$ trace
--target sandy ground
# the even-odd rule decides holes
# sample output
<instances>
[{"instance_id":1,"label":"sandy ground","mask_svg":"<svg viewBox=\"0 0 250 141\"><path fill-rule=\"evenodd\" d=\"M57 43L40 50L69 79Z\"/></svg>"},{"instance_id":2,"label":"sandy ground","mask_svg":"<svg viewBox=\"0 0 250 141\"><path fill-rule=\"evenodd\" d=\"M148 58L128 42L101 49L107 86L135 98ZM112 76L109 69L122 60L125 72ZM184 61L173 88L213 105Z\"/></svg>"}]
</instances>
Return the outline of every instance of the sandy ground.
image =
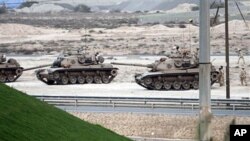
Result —
<instances>
[{"instance_id":1,"label":"sandy ground","mask_svg":"<svg viewBox=\"0 0 250 141\"><path fill-rule=\"evenodd\" d=\"M198 124L198 116L191 116L159 115L126 113L71 113L74 115L84 120L92 123L101 125L114 131L120 134L127 136L138 136L156 138L160 138L183 139L193 139L197 138L198 134L197 135L198 128L197 130ZM223 141L225 133L233 118L235 118L236 124L250 124L250 117L240 117L222 116L212 118L212 134L214 141Z\"/></svg>"},{"instance_id":2,"label":"sandy ground","mask_svg":"<svg viewBox=\"0 0 250 141\"><path fill-rule=\"evenodd\" d=\"M199 94L199 90L179 91L151 91L144 88L138 85L134 81L134 73L142 73L149 70L149 69L141 67L119 66L115 66L119 68L119 73L115 79L109 84L96 84L74 85L68 85L64 86L58 85L49 86L38 80L35 75L34 71L28 71L23 74L16 82L7 84L31 95L58 95L91 96L104 96L111 97L109 96L132 97L168 97L191 98L198 98ZM250 86L241 86L239 79L239 70L236 63L237 57L232 56L230 59L232 65L230 74L231 80L231 98L240 99L243 97L250 97ZM122 56L117 56L112 60L106 59L105 63L114 62L139 63L144 64L153 63L155 59L159 59L160 56L156 57L152 56L128 56L130 57ZM21 65L25 68L31 67L43 64L48 64L48 62L52 62L56 56L50 55L52 56L28 57L14 57L19 61ZM225 98L225 86L221 87L220 88L218 84L214 84L211 91L212 98ZM214 64L217 69L220 65L224 65L224 57L220 56L214 56L210 59L214 60ZM250 55L249 57L245 57L246 61L250 62ZM248 72L248 77L247 79L250 85L250 75ZM250 66L245 69L249 72Z\"/></svg>"},{"instance_id":3,"label":"sandy ground","mask_svg":"<svg viewBox=\"0 0 250 141\"><path fill-rule=\"evenodd\" d=\"M101 28L83 29L85 28L75 29L64 29L44 27L37 27L19 24L0 24L0 51L11 54L18 54L28 50L32 53L35 49L35 55L40 52L45 54L54 52L57 53L63 49L84 47L87 46L86 51L91 52L98 51L107 56L111 56L115 55L113 60L106 60L105 63L114 62L139 63L145 64L152 63L162 56L138 56L138 54L142 55L151 54L160 54L164 51L169 51L175 45L179 45L181 48L198 47L198 26L186 25L186 28L180 28L178 26L169 27L161 25L149 26L123 26L111 29ZM49 86L37 80L34 71L27 71L14 83L7 84L30 95L58 95L85 96L98 96L113 97L117 96L122 97L165 97L188 98L199 98L199 90L179 91L149 91L136 84L133 77L135 73L142 73L149 70L146 68L121 66L117 66L119 69L119 75L109 84L91 84L81 85ZM151 115L127 113L71 113L80 118L93 123L99 124L123 135L130 136L138 136L164 138L175 138L192 139L197 136L198 116ZM232 21L230 24L230 52L235 54L235 49L239 48L243 49L245 53L249 53L250 33L242 21ZM250 86L240 86L239 76L239 72L241 65L237 65L237 56L230 56L231 99L240 99L243 97L250 97ZM224 53L224 25L220 25L215 27L211 28L211 53L214 55L220 55ZM32 56L13 56L25 68L51 63L56 57L56 55ZM233 117L215 117L212 121L213 134L216 141L222 141L225 130ZM226 97L225 86L221 87L216 83L212 88L211 93L211 97L215 99ZM212 56L211 60L216 67L225 66L225 58L222 56ZM236 122L240 124L250 124L250 117L237 117ZM250 67L245 66L248 74L247 80L250 85ZM244 58L248 66L250 63L250 56ZM126 55L128 54L137 54L137 56L115 56L118 55Z\"/></svg>"},{"instance_id":4,"label":"sandy ground","mask_svg":"<svg viewBox=\"0 0 250 141\"><path fill-rule=\"evenodd\" d=\"M86 29L82 28L78 29L64 29L44 27L37 27L19 24L0 24L0 51L10 53L27 53L28 50L32 50L36 53L41 52L49 53L52 51L59 51L63 49L84 47L89 52L99 51L107 55L115 55L138 54L144 55L147 54L160 54L164 51L169 51L174 45L178 45L182 48L198 47L198 33L199 28L197 26L186 24L184 28L180 28L179 25L172 25L134 26L122 26L115 28L108 29L106 28L91 28ZM235 50L239 48L244 50L245 54L249 53L250 31L242 21L235 20L230 22L230 53L235 55ZM224 53L224 25L222 24L211 28L211 53L215 55ZM28 52L30 54L34 52Z\"/></svg>"}]
</instances>

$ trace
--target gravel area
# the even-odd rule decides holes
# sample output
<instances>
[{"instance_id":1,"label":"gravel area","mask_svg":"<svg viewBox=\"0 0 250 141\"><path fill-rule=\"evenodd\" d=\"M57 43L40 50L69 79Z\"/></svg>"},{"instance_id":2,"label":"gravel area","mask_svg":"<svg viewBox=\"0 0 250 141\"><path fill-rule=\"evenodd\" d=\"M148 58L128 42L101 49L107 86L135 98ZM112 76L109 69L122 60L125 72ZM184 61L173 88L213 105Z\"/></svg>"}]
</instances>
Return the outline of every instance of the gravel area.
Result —
<instances>
[{"instance_id":1,"label":"gravel area","mask_svg":"<svg viewBox=\"0 0 250 141\"><path fill-rule=\"evenodd\" d=\"M101 125L114 131L120 134L127 136L137 136L157 138L185 139L194 139L198 137L197 130L199 117L196 114L195 116L165 115L161 114L161 115L142 114L128 113L70 113L79 118L92 123ZM250 124L250 117L244 117L222 116L217 116L212 118L212 134L214 141L223 141L226 130L235 117L236 124Z\"/></svg>"}]
</instances>

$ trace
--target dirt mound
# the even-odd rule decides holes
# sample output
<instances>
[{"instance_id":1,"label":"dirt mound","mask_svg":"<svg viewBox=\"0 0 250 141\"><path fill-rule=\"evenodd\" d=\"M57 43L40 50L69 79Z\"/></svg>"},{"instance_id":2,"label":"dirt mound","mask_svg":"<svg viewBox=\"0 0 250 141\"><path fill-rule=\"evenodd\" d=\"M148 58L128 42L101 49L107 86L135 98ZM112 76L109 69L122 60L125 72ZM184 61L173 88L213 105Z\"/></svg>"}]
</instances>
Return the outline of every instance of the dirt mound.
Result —
<instances>
[{"instance_id":1,"label":"dirt mound","mask_svg":"<svg viewBox=\"0 0 250 141\"><path fill-rule=\"evenodd\" d=\"M0 24L0 35L9 35L14 36L21 35L25 36L26 35L39 35L49 33L51 33L51 30L43 28L35 27L27 25L19 24Z\"/></svg>"},{"instance_id":2,"label":"dirt mound","mask_svg":"<svg viewBox=\"0 0 250 141\"><path fill-rule=\"evenodd\" d=\"M177 13L190 12L194 10L192 9L199 7L195 4L183 3L184 4L180 4L176 7L170 10L166 11L166 13Z\"/></svg>"},{"instance_id":3,"label":"dirt mound","mask_svg":"<svg viewBox=\"0 0 250 141\"><path fill-rule=\"evenodd\" d=\"M248 24L246 25L244 21L240 20L231 20L233 21L229 21L229 30L230 32L239 31L250 31L249 26L250 28L250 24L248 20L246 23ZM225 25L224 23L219 25L218 25L214 27L214 31L220 32L224 32L225 28L224 30Z\"/></svg>"},{"instance_id":4,"label":"dirt mound","mask_svg":"<svg viewBox=\"0 0 250 141\"><path fill-rule=\"evenodd\" d=\"M63 6L52 4L35 4L30 7L25 7L21 9L16 9L16 12L29 13L40 13L55 12L70 11L69 9L63 7Z\"/></svg>"}]
</instances>

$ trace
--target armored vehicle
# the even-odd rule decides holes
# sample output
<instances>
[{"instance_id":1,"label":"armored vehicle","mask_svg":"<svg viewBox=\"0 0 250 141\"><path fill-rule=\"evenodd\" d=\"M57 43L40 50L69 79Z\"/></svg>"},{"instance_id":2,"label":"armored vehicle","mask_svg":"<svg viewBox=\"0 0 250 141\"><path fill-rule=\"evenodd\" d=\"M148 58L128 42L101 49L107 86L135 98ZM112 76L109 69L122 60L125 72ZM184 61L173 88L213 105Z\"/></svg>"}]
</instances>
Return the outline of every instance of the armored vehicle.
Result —
<instances>
[{"instance_id":1,"label":"armored vehicle","mask_svg":"<svg viewBox=\"0 0 250 141\"><path fill-rule=\"evenodd\" d=\"M118 63L112 62L111 64L119 65L123 65L134 66L150 68L150 71L141 74L137 74L135 75L135 79L136 83L150 90L181 90L198 89L199 87L199 67L198 60L193 58L195 58L196 57L191 57L191 55L187 55L183 54L185 55L174 56L170 56L170 58L161 58L160 60L156 60L154 63L145 65L141 64L134 64ZM211 85L212 85L218 80L219 76L219 72L215 70L215 69L212 65L211 68Z\"/></svg>"},{"instance_id":2,"label":"armored vehicle","mask_svg":"<svg viewBox=\"0 0 250 141\"><path fill-rule=\"evenodd\" d=\"M58 56L58 57L54 62L50 69L41 69L36 71L37 78L43 82L49 85L55 84L59 85L74 84L94 83L98 84L103 83L110 83L114 78L117 74L117 72L118 68L114 68L111 64L104 63L104 58L97 53L91 55L83 53L75 52L69 52L65 53L65 52Z\"/></svg>"},{"instance_id":3,"label":"armored vehicle","mask_svg":"<svg viewBox=\"0 0 250 141\"><path fill-rule=\"evenodd\" d=\"M19 63L14 59L11 59L13 58L7 60L5 54L0 54L0 82L2 83L9 82L13 82L15 81L22 75L23 71L27 71L29 70L36 69L49 66L52 64L47 65L43 65L35 67L23 69L25 68L21 67Z\"/></svg>"}]
</instances>

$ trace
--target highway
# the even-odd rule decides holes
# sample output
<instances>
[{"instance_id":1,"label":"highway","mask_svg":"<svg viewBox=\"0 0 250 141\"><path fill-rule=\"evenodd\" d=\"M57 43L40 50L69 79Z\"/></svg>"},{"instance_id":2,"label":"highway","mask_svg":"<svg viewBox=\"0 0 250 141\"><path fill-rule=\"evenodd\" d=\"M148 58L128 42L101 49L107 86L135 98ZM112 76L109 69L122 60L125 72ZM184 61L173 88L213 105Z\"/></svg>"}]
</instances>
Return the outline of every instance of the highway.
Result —
<instances>
[{"instance_id":1,"label":"highway","mask_svg":"<svg viewBox=\"0 0 250 141\"><path fill-rule=\"evenodd\" d=\"M186 115L199 115L199 99L179 98L146 98L140 97L142 98L136 97L138 98L132 97L89 97L77 96L79 97L71 96L33 96L50 104L69 112L100 112L104 113L113 112L127 112L149 114L163 114ZM236 116L250 116L250 99L228 99L230 100L224 99L211 99L211 106L213 114L219 116L229 115Z\"/></svg>"}]
</instances>

